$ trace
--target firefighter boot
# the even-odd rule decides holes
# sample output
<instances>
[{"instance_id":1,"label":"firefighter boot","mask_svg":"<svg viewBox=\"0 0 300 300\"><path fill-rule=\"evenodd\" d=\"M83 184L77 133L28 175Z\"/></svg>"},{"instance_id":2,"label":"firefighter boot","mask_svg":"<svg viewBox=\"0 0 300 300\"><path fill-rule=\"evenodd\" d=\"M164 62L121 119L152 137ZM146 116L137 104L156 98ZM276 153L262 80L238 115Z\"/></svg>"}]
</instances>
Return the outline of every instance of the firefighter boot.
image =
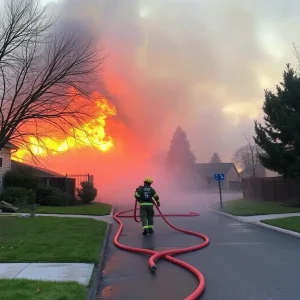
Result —
<instances>
[{"instance_id":1,"label":"firefighter boot","mask_svg":"<svg viewBox=\"0 0 300 300\"><path fill-rule=\"evenodd\" d=\"M143 235L148 235L148 230L146 229L143 230Z\"/></svg>"},{"instance_id":2,"label":"firefighter boot","mask_svg":"<svg viewBox=\"0 0 300 300\"><path fill-rule=\"evenodd\" d=\"M149 234L153 234L154 232L154 231L151 227L149 230Z\"/></svg>"}]
</instances>

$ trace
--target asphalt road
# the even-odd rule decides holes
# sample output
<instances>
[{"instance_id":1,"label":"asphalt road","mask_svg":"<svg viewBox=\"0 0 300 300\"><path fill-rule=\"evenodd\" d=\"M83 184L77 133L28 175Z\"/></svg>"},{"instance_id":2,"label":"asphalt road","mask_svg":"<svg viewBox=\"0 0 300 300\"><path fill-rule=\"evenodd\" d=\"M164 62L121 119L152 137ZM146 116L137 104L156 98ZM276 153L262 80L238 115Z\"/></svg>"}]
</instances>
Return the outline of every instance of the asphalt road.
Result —
<instances>
[{"instance_id":1,"label":"asphalt road","mask_svg":"<svg viewBox=\"0 0 300 300\"><path fill-rule=\"evenodd\" d=\"M202 211L200 217L169 218L174 225L206 234L210 239L210 244L207 248L194 252L181 255L180 258L201 270L206 280L206 289L200 300L293 300L300 299L300 262L299 255L300 243L299 239L252 225L242 223L224 216L218 215L204 209L206 201L204 206L199 204L198 209ZM112 241L117 228L116 223L113 227L108 246L103 277L103 286L97 298L103 300L171 300L182 300L196 288L197 282L195 278L183 269L165 261L159 261L156 276L150 273L147 263L147 256L130 253L115 248ZM200 239L176 232L163 223L162 219L156 218L155 235L151 237L142 237L140 225L129 219L123 219L125 227L120 241L129 245L161 251L165 249L176 247L184 247L198 243ZM165 212L169 212L173 207L162 207ZM195 208L195 202L189 202ZM180 210L180 206L175 206L176 210ZM187 202L185 207L191 208Z\"/></svg>"}]
</instances>

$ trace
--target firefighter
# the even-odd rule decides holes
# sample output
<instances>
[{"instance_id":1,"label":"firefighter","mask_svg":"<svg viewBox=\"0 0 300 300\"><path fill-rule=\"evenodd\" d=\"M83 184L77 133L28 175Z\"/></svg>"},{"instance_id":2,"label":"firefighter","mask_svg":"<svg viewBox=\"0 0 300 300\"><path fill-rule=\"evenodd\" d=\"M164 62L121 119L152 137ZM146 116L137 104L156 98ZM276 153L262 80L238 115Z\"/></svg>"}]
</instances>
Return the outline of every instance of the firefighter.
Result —
<instances>
[{"instance_id":1,"label":"firefighter","mask_svg":"<svg viewBox=\"0 0 300 300\"><path fill-rule=\"evenodd\" d=\"M135 195L135 199L139 202L140 206L140 216L142 223L143 235L146 235L154 233L153 224L154 226L154 207L153 198L154 198L156 202L158 207L160 206L159 196L156 192L151 186L153 182L151 178L147 177L144 181L144 186L139 186L136 190Z\"/></svg>"}]
</instances>

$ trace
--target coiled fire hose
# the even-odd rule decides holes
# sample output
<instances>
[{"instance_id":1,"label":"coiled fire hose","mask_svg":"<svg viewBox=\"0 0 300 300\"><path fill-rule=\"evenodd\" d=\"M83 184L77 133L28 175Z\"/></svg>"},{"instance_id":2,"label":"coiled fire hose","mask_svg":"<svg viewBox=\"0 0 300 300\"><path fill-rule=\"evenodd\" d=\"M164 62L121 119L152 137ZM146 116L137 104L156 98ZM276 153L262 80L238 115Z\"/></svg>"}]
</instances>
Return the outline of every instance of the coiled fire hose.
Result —
<instances>
[{"instance_id":1,"label":"coiled fire hose","mask_svg":"<svg viewBox=\"0 0 300 300\"><path fill-rule=\"evenodd\" d=\"M134 209L118 212L114 214L114 218L119 225L119 228L114 238L114 244L119 248L131 252L146 254L150 255L148 262L151 271L155 272L157 269L155 262L162 258L167 260L184 268L196 276L199 282L198 286L195 291L185 298L184 300L197 300L201 295L204 291L205 287L205 281L204 277L200 271L193 266L183 261L176 258L172 257L173 255L185 253L198 250L208 246L209 242L209 239L206 235L192 231L179 228L171 224L165 217L195 217L200 215L199 213L191 212L187 214L168 214L164 215L161 211L157 205L155 201L153 201L155 206L159 213L154 216L161 216L168 225L175 230L180 232L198 237L199 237L205 241L200 244L184 248L179 248L160 252L143 248L131 247L120 243L118 240L123 229L123 223L119 218L133 218L137 222L142 222L137 216L137 202L136 200ZM134 215L123 215L129 212L134 212Z\"/></svg>"}]
</instances>

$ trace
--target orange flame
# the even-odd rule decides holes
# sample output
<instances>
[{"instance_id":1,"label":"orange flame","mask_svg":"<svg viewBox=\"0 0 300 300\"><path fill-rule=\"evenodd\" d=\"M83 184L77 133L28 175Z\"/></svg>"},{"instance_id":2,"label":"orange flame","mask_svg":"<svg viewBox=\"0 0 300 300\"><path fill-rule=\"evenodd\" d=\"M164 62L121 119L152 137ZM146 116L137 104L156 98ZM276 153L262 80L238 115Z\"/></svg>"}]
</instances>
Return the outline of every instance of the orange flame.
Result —
<instances>
[{"instance_id":1,"label":"orange flame","mask_svg":"<svg viewBox=\"0 0 300 300\"><path fill-rule=\"evenodd\" d=\"M73 128L69 136L62 140L54 137L41 137L37 138L34 136L30 136L28 141L27 148L20 148L14 155L14 159L22 162L25 156L30 156L30 152L37 157L45 157L50 154L56 154L66 152L73 149L80 149L86 147L93 147L103 152L110 150L114 145L113 139L109 136L107 136L105 130L107 117L116 115L116 108L106 99L99 94L95 92L93 96L96 98L95 103L99 112L97 117L83 124L81 128Z\"/></svg>"}]
</instances>

